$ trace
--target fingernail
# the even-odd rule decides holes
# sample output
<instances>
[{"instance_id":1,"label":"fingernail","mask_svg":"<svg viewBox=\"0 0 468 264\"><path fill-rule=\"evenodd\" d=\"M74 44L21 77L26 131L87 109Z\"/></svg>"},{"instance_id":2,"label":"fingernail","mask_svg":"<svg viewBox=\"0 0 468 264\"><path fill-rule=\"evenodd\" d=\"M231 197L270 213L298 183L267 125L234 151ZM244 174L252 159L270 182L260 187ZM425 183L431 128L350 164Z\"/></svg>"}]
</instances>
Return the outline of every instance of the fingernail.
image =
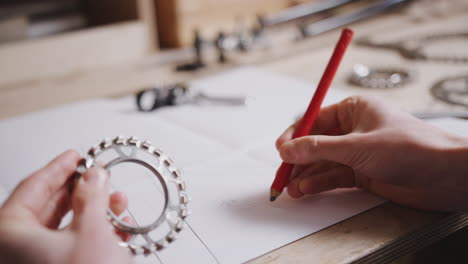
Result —
<instances>
[{"instance_id":1,"label":"fingernail","mask_svg":"<svg viewBox=\"0 0 468 264\"><path fill-rule=\"evenodd\" d=\"M298 185L297 187L298 189L298 193L299 191L302 195L303 197L308 191L308 186L306 181L305 180L301 180Z\"/></svg>"},{"instance_id":2,"label":"fingernail","mask_svg":"<svg viewBox=\"0 0 468 264\"><path fill-rule=\"evenodd\" d=\"M100 168L92 168L88 170L88 177L84 179L88 182L88 183L95 186L99 188L103 188L106 185L108 177L108 174L104 169Z\"/></svg>"}]
</instances>

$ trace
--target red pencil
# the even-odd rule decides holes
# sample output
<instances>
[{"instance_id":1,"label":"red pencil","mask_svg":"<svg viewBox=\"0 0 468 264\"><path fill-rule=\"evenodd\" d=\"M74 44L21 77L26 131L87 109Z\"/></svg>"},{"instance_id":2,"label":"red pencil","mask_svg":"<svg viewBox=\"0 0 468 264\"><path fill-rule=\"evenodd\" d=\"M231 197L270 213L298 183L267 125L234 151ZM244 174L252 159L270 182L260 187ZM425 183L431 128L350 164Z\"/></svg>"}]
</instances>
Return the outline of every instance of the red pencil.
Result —
<instances>
[{"instance_id":1,"label":"red pencil","mask_svg":"<svg viewBox=\"0 0 468 264\"><path fill-rule=\"evenodd\" d=\"M333 79L344 54L351 41L353 35L353 31L349 29L344 29L327 66L324 72L307 110L298 126L293 134L293 138L309 135L320 111L321 105ZM278 196L282 193L283 189L287 186L289 177L293 168L293 164L288 164L283 162L279 168L270 190L270 201L275 201Z\"/></svg>"}]
</instances>

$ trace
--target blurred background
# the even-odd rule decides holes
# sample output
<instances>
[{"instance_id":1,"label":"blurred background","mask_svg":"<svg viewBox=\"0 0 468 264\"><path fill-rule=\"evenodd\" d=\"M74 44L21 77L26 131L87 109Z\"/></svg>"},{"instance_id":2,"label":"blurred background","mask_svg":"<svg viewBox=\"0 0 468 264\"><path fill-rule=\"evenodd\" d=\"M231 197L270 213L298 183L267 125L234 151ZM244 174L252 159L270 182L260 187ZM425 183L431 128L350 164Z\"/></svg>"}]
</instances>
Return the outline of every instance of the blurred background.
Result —
<instances>
[{"instance_id":1,"label":"blurred background","mask_svg":"<svg viewBox=\"0 0 468 264\"><path fill-rule=\"evenodd\" d=\"M184 82L246 64L317 83L340 30L345 26L355 30L355 40L337 76L335 87L351 94L369 94L383 98L411 112L463 112L467 110L468 83L463 75L468 72L468 18L468 2L463 0L194 0L0 0L0 117L5 118L24 113L94 97L127 95L158 83ZM439 87L434 87L440 81L446 81Z\"/></svg>"},{"instance_id":2,"label":"blurred background","mask_svg":"<svg viewBox=\"0 0 468 264\"><path fill-rule=\"evenodd\" d=\"M163 88L164 84L189 83L193 80L238 67L251 66L313 83L318 82L342 28L349 27L355 31L355 38L340 67L332 88L347 94L373 95L423 118L452 116L468 119L468 0L186 0L0 0L0 119L7 119L26 113L97 97L121 97L148 88ZM453 237L430 247L420 254L418 263L459 263L461 254L466 260L466 228ZM397 263L413 263L412 255Z\"/></svg>"}]
</instances>

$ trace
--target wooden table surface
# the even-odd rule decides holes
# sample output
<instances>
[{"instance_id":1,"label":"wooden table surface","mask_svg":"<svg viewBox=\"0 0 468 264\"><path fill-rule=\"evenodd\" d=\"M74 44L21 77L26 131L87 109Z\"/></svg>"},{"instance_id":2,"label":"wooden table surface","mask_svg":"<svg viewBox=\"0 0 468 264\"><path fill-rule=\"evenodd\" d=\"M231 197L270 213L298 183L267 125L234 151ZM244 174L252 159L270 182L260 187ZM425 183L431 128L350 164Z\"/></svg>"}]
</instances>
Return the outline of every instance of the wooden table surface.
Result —
<instances>
[{"instance_id":1,"label":"wooden table surface","mask_svg":"<svg viewBox=\"0 0 468 264\"><path fill-rule=\"evenodd\" d=\"M0 118L4 119L25 113L91 98L125 95L158 82L169 82L190 80L242 65L253 65L271 71L317 83L331 53L339 32L331 32L315 38L245 55L230 55L230 62L223 66L213 65L202 71L195 73L175 73L173 64L168 65L160 62L164 54L157 54L137 62L103 68L89 69L80 69L62 76L11 83L0 83ZM363 263L388 262L463 228L468 222L467 216L462 214L424 212L399 206L388 202L260 257L250 262L255 264L278 263L347 263L355 261ZM440 78L468 72L468 64L455 65L405 60L392 51L371 50L353 45L347 53L332 88L352 94L366 94L384 98L389 102L410 111L461 111L465 109L448 105L432 98L429 92L430 86ZM395 38L399 39L416 33L423 34L445 31L447 28L463 30L468 22L468 13L462 12L456 15L437 17L429 20L414 22L412 17L407 14L392 14L352 25L357 37L368 35L390 39ZM395 66L408 69L416 73L413 83L401 88L376 90L357 88L347 84L347 78L354 63L359 63L376 66Z\"/></svg>"}]
</instances>

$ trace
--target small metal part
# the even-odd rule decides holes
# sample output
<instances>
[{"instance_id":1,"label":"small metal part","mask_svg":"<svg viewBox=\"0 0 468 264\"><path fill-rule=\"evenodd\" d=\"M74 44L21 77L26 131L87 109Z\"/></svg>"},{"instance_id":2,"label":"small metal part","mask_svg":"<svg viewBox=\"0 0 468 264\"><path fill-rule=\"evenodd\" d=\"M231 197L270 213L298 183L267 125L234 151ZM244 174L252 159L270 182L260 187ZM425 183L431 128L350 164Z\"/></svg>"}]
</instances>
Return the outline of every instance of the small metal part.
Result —
<instances>
[{"instance_id":1,"label":"small metal part","mask_svg":"<svg viewBox=\"0 0 468 264\"><path fill-rule=\"evenodd\" d=\"M75 174L76 180L91 167L99 163L98 159L102 153L112 151L117 154L117 157L111 160L104 165L105 170L109 170L114 166L121 163L134 163L142 166L150 170L158 180L164 192L164 207L162 213L155 221L148 225L144 226L137 226L131 225L123 221L118 217L108 208L107 215L110 222L116 229L133 235L130 240L126 242L120 242L119 245L128 248L133 255L147 255L163 249L170 243L174 241L178 232L182 230L184 219L188 216L189 212L187 204L190 200L186 192L185 184L179 175L174 177L173 171L178 171L174 166L173 162L158 149L153 146L147 141L141 141L135 137L127 137L119 136L111 140L105 139L99 144L91 148L86 157L79 163L77 171ZM160 237L155 239L150 236L151 232L159 230L167 230L167 226L170 229ZM138 153L146 155L150 154L151 163L146 159L139 158ZM137 242L136 236L142 236L145 243ZM123 151L123 148L131 148L130 155ZM158 150L157 154L154 150Z\"/></svg>"},{"instance_id":2,"label":"small metal part","mask_svg":"<svg viewBox=\"0 0 468 264\"><path fill-rule=\"evenodd\" d=\"M218 52L218 62L220 63L224 63L227 61L226 56L226 46L225 48L226 35L224 32L220 32L219 31L218 36L215 41L215 46Z\"/></svg>"},{"instance_id":3,"label":"small metal part","mask_svg":"<svg viewBox=\"0 0 468 264\"><path fill-rule=\"evenodd\" d=\"M203 49L204 43L201 37L201 35L198 29L194 30L193 50L195 54L195 60L192 62L179 65L176 67L176 71L194 71L202 68L206 66L203 60Z\"/></svg>"},{"instance_id":4,"label":"small metal part","mask_svg":"<svg viewBox=\"0 0 468 264\"><path fill-rule=\"evenodd\" d=\"M468 119L468 111L465 111L461 112L416 112L411 114L414 116L420 119L427 119L446 118L451 118Z\"/></svg>"},{"instance_id":5,"label":"small metal part","mask_svg":"<svg viewBox=\"0 0 468 264\"><path fill-rule=\"evenodd\" d=\"M209 105L215 104L226 105L237 106L241 106L246 104L246 97L244 96L218 96L208 95L202 92L197 92L199 93L194 94L190 99L192 103L200 105L205 104L211 104Z\"/></svg>"},{"instance_id":6,"label":"small metal part","mask_svg":"<svg viewBox=\"0 0 468 264\"><path fill-rule=\"evenodd\" d=\"M180 83L163 87L157 87L140 91L136 95L136 103L139 111L146 112L151 112L161 107L186 104L205 105L215 105L213 104L236 106L241 106L246 104L246 96L217 96L209 95L203 92L195 92L189 91L188 87L184 84Z\"/></svg>"},{"instance_id":7,"label":"small metal part","mask_svg":"<svg viewBox=\"0 0 468 264\"><path fill-rule=\"evenodd\" d=\"M194 35L194 41L193 45L196 57L195 62L199 67L203 67L204 66L202 49L203 47L203 42L201 38L199 30L195 30Z\"/></svg>"},{"instance_id":8,"label":"small metal part","mask_svg":"<svg viewBox=\"0 0 468 264\"><path fill-rule=\"evenodd\" d=\"M245 52L249 51L252 47L255 40L255 33L248 30L244 23L240 20L237 24L237 31L234 35L235 38L237 43L236 44L236 50L240 51L241 52Z\"/></svg>"},{"instance_id":9,"label":"small metal part","mask_svg":"<svg viewBox=\"0 0 468 264\"><path fill-rule=\"evenodd\" d=\"M360 64L353 65L353 71L351 75L348 80L352 84L360 87L369 88L393 88L402 86L408 83L412 78L410 71L399 68L382 67L378 68L370 68L364 65Z\"/></svg>"},{"instance_id":10,"label":"small metal part","mask_svg":"<svg viewBox=\"0 0 468 264\"><path fill-rule=\"evenodd\" d=\"M136 103L139 111L144 112L150 112L164 106L170 106L179 104L183 101L188 89L186 85L182 83L176 83L176 84L157 87L152 88L139 91L136 95Z\"/></svg>"},{"instance_id":11,"label":"small metal part","mask_svg":"<svg viewBox=\"0 0 468 264\"><path fill-rule=\"evenodd\" d=\"M432 95L436 98L450 104L463 106L468 107L468 75L463 75L461 76L457 76L444 79L439 81L435 83L431 89Z\"/></svg>"},{"instance_id":12,"label":"small metal part","mask_svg":"<svg viewBox=\"0 0 468 264\"><path fill-rule=\"evenodd\" d=\"M350 13L351 14L338 15L309 24L301 26L300 29L303 37L309 37L317 35L361 20L374 16L383 12L388 11L400 7L404 4L410 2L410 0L386 0L382 1L379 1L375 4L367 6L357 11Z\"/></svg>"}]
</instances>

